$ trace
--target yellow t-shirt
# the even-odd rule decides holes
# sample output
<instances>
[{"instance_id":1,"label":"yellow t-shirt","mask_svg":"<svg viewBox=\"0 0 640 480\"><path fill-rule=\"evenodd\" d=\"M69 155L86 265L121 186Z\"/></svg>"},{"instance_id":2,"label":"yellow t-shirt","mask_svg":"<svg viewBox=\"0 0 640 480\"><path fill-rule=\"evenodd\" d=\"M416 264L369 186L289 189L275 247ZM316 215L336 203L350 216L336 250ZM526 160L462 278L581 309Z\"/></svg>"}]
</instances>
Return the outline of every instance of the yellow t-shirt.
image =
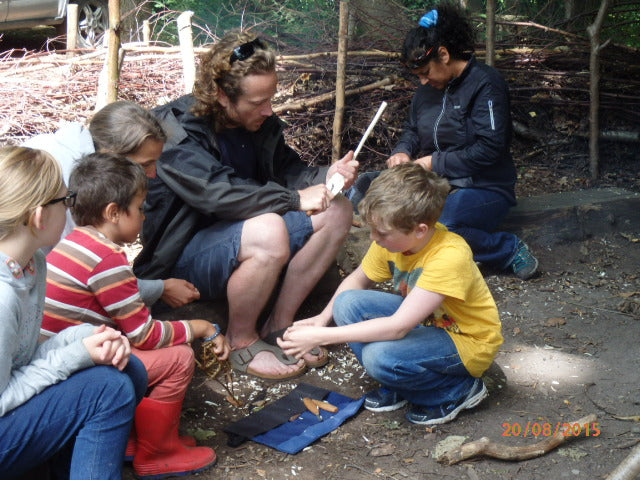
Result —
<instances>
[{"instance_id":1,"label":"yellow t-shirt","mask_svg":"<svg viewBox=\"0 0 640 480\"><path fill-rule=\"evenodd\" d=\"M425 290L435 292L445 296L441 306L422 323L426 325L434 325L445 329L451 337L465 366L471 375L479 378L492 362L503 340L501 333L501 324L495 302L482 276L473 259L470 248L462 237L445 229L442 225L437 224L434 235L426 246L418 253L411 255L400 253L393 253L373 242L362 262L363 271L369 279L375 282L382 282L392 279L394 288L403 296L407 295L413 287L417 286Z\"/></svg>"}]
</instances>

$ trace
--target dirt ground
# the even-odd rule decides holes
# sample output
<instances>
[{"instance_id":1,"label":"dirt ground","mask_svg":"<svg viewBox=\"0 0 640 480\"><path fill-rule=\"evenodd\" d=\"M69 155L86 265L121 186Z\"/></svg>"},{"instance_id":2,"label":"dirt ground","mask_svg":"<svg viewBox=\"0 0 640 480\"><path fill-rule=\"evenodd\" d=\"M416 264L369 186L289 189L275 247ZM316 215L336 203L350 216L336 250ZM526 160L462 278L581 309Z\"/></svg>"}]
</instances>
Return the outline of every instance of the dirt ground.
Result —
<instances>
[{"instance_id":1,"label":"dirt ground","mask_svg":"<svg viewBox=\"0 0 640 480\"><path fill-rule=\"evenodd\" d=\"M227 479L232 480L297 478L302 479L413 479L424 478L515 479L524 480L560 478L592 479L603 478L618 465L640 439L639 423L622 418L640 415L638 376L640 361L637 339L640 334L640 252L637 225L635 232L620 232L538 251L541 275L525 283L511 276L484 273L501 312L505 341L493 365L485 377L491 395L476 409L464 412L453 422L433 429L412 424L404 419L404 410L374 414L363 409L347 423L296 455L290 455L250 441L236 448L227 447L227 435L221 431L225 425L288 393L300 381L358 398L377 386L368 378L346 346L330 347L331 361L325 368L310 371L296 381L275 384L236 374L233 385L235 393L246 406L238 409L225 400L226 393L219 384L198 371L185 403L181 430L195 435L218 452L218 466L200 474L181 478ZM512 462L481 458L446 467L436 460L442 441L464 437L465 443L485 436L506 446L527 446L543 440L561 423L571 423L592 413L598 417L589 427L589 434L571 438L546 455L526 461ZM327 295L319 294L305 305L302 316L323 307ZM129 468L125 478L134 478Z\"/></svg>"}]
</instances>

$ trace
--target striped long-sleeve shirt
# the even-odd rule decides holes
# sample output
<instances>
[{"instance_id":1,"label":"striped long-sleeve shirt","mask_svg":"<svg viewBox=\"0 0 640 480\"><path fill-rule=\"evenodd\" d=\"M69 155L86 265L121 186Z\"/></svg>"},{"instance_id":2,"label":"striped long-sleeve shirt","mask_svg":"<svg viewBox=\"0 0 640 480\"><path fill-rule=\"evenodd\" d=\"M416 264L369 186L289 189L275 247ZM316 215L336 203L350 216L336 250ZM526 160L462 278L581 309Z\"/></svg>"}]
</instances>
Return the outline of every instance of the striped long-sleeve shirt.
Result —
<instances>
[{"instance_id":1,"label":"striped long-sleeve shirt","mask_svg":"<svg viewBox=\"0 0 640 480\"><path fill-rule=\"evenodd\" d=\"M47 257L48 266L45 310L41 332L46 335L56 333L70 326L82 323L105 324L124 332L132 345L140 349L147 350L191 342L193 337L188 321L162 321L153 319L148 309L140 297L136 278L121 247L108 239L93 227L76 227Z\"/></svg>"}]
</instances>

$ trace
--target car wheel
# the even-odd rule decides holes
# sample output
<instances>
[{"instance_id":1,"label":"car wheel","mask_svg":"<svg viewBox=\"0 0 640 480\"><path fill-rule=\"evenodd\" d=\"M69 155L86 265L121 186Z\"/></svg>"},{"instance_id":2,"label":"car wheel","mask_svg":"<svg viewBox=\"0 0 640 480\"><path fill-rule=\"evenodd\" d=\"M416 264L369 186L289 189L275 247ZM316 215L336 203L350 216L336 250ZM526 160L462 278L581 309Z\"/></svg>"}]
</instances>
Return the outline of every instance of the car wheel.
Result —
<instances>
[{"instance_id":1,"label":"car wheel","mask_svg":"<svg viewBox=\"0 0 640 480\"><path fill-rule=\"evenodd\" d=\"M108 0L79 0L74 2L78 5L78 46L82 48L93 48L102 46L104 37L109 28Z\"/></svg>"}]
</instances>

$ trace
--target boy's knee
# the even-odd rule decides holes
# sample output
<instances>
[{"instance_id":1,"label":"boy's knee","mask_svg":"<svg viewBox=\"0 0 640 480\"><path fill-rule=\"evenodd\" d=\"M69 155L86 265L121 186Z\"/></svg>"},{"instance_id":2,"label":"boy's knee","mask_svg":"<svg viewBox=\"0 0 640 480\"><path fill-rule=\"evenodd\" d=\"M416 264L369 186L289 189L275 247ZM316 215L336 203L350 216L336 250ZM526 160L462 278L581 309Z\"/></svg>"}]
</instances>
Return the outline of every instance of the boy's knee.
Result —
<instances>
[{"instance_id":1,"label":"boy's knee","mask_svg":"<svg viewBox=\"0 0 640 480\"><path fill-rule=\"evenodd\" d=\"M348 290L339 294L334 301L333 308L333 315L335 323L340 326L356 322L360 319L352 318L355 314L354 310L354 306L357 306L359 290Z\"/></svg>"},{"instance_id":2,"label":"boy's knee","mask_svg":"<svg viewBox=\"0 0 640 480\"><path fill-rule=\"evenodd\" d=\"M195 356L193 348L189 345L183 343L182 345L178 345L171 348L174 357L175 375L191 378L193 376L195 369Z\"/></svg>"}]
</instances>

